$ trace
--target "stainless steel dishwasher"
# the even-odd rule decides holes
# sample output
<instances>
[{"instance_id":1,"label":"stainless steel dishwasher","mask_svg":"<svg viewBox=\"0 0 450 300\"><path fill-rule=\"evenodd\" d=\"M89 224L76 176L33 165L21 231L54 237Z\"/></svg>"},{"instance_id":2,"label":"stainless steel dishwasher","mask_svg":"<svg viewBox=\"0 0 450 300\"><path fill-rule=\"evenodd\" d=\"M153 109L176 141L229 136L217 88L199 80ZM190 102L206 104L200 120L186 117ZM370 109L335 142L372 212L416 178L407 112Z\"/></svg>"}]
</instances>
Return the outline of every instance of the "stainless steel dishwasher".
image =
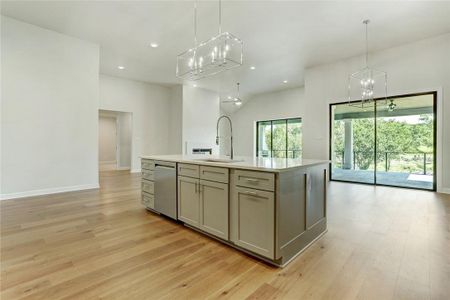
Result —
<instances>
[{"instance_id":1,"label":"stainless steel dishwasher","mask_svg":"<svg viewBox=\"0 0 450 300\"><path fill-rule=\"evenodd\" d=\"M173 219L177 220L177 190L176 163L171 162L159 161L155 161L155 165L154 180L155 184L154 189L154 206L156 211L160 213Z\"/></svg>"}]
</instances>

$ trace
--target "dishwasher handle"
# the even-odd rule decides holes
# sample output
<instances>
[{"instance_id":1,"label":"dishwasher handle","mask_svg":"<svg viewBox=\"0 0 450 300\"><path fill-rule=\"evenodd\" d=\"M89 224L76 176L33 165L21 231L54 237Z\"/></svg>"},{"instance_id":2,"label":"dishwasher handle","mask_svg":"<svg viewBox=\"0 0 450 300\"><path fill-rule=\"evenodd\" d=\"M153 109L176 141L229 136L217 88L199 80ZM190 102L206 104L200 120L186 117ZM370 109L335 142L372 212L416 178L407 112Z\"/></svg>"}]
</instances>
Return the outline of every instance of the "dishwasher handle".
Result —
<instances>
[{"instance_id":1,"label":"dishwasher handle","mask_svg":"<svg viewBox=\"0 0 450 300\"><path fill-rule=\"evenodd\" d=\"M176 163L174 162L159 161L155 161L155 168L160 167L160 168L175 169L176 167Z\"/></svg>"},{"instance_id":2,"label":"dishwasher handle","mask_svg":"<svg viewBox=\"0 0 450 300\"><path fill-rule=\"evenodd\" d=\"M157 165L155 165L155 168L167 169L172 170L176 168L172 166Z\"/></svg>"}]
</instances>

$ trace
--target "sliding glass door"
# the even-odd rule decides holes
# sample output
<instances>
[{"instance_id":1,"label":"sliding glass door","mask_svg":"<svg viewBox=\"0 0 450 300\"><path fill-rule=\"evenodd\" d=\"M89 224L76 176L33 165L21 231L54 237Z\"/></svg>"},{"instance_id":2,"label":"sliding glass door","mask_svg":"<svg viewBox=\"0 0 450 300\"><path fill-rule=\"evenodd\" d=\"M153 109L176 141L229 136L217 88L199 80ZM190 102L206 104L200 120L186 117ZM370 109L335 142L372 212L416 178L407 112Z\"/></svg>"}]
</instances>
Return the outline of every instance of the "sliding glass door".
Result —
<instances>
[{"instance_id":1,"label":"sliding glass door","mask_svg":"<svg viewBox=\"0 0 450 300\"><path fill-rule=\"evenodd\" d=\"M384 185L431 190L435 190L436 119L435 109L436 93L425 93L424 94L408 95L390 98L387 102L383 99L375 101L372 107L364 109L357 108L344 103L330 105L330 114L331 118L330 135L331 179L333 180Z\"/></svg>"},{"instance_id":2,"label":"sliding glass door","mask_svg":"<svg viewBox=\"0 0 450 300\"><path fill-rule=\"evenodd\" d=\"M364 110L354 107L350 107L348 104L332 105L331 110L333 118L332 133L332 175L332 179L362 183L375 184L375 154L374 150L375 138L375 113L374 106L366 108Z\"/></svg>"},{"instance_id":3,"label":"sliding glass door","mask_svg":"<svg viewBox=\"0 0 450 300\"><path fill-rule=\"evenodd\" d=\"M256 146L256 153L258 157L290 158L300 158L302 149L301 147L302 139L302 122L301 118L292 118L288 119L283 119L263 121L258 121L256 124L257 129Z\"/></svg>"}]
</instances>

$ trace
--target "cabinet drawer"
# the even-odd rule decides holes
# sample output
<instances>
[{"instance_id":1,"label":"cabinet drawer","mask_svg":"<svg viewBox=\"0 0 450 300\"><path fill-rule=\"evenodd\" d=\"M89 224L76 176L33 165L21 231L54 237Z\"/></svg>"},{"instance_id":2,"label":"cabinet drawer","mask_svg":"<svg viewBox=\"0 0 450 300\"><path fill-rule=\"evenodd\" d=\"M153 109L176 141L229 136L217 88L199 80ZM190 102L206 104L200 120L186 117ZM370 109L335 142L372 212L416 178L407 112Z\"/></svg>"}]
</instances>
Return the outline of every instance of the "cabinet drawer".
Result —
<instances>
[{"instance_id":1,"label":"cabinet drawer","mask_svg":"<svg viewBox=\"0 0 450 300\"><path fill-rule=\"evenodd\" d=\"M142 191L147 193L154 194L154 182L145 180L143 180L142 183Z\"/></svg>"},{"instance_id":2,"label":"cabinet drawer","mask_svg":"<svg viewBox=\"0 0 450 300\"><path fill-rule=\"evenodd\" d=\"M235 185L257 189L263 190L274 191L275 177L273 173L248 171L236 170L234 174Z\"/></svg>"},{"instance_id":3,"label":"cabinet drawer","mask_svg":"<svg viewBox=\"0 0 450 300\"><path fill-rule=\"evenodd\" d=\"M153 181L154 179L154 171L143 169L142 170L142 178L148 180Z\"/></svg>"},{"instance_id":4,"label":"cabinet drawer","mask_svg":"<svg viewBox=\"0 0 450 300\"><path fill-rule=\"evenodd\" d=\"M225 168L215 167L204 166L200 166L200 179L213 181L225 183L228 183L229 179L229 169Z\"/></svg>"},{"instance_id":5,"label":"cabinet drawer","mask_svg":"<svg viewBox=\"0 0 450 300\"><path fill-rule=\"evenodd\" d=\"M184 176L196 178L199 178L199 167L198 165L186 164L179 163L178 166L178 175L180 176Z\"/></svg>"},{"instance_id":6,"label":"cabinet drawer","mask_svg":"<svg viewBox=\"0 0 450 300\"><path fill-rule=\"evenodd\" d=\"M142 201L141 201L144 206L149 208L154 209L154 196L151 194L146 193L142 193Z\"/></svg>"},{"instance_id":7,"label":"cabinet drawer","mask_svg":"<svg viewBox=\"0 0 450 300\"><path fill-rule=\"evenodd\" d=\"M141 162L141 169L152 170L154 170L155 164L153 160L142 159Z\"/></svg>"}]
</instances>

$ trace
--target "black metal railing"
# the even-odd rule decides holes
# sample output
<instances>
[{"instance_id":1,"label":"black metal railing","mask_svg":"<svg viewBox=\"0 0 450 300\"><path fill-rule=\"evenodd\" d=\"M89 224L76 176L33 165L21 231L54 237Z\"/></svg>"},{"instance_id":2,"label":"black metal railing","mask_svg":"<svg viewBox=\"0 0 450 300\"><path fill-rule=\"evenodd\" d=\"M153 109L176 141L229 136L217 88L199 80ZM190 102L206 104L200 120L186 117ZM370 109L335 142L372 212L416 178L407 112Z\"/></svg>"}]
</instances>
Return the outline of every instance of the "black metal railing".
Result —
<instances>
[{"instance_id":1,"label":"black metal railing","mask_svg":"<svg viewBox=\"0 0 450 300\"><path fill-rule=\"evenodd\" d=\"M429 152L401 152L385 151L383 152L377 152L377 170L381 171L380 165L381 163L385 172L401 172L416 173L426 175L432 175L434 171L434 154ZM373 169L373 160L374 152L353 151L353 158L351 169L356 170L364 170ZM345 164L345 151L335 152L334 167L343 168ZM372 161L369 167L367 167L367 161ZM363 159L365 163L360 163Z\"/></svg>"},{"instance_id":2,"label":"black metal railing","mask_svg":"<svg viewBox=\"0 0 450 300\"><path fill-rule=\"evenodd\" d=\"M288 158L300 158L302 154L302 150L260 150L258 154L259 157L265 157Z\"/></svg>"}]
</instances>

